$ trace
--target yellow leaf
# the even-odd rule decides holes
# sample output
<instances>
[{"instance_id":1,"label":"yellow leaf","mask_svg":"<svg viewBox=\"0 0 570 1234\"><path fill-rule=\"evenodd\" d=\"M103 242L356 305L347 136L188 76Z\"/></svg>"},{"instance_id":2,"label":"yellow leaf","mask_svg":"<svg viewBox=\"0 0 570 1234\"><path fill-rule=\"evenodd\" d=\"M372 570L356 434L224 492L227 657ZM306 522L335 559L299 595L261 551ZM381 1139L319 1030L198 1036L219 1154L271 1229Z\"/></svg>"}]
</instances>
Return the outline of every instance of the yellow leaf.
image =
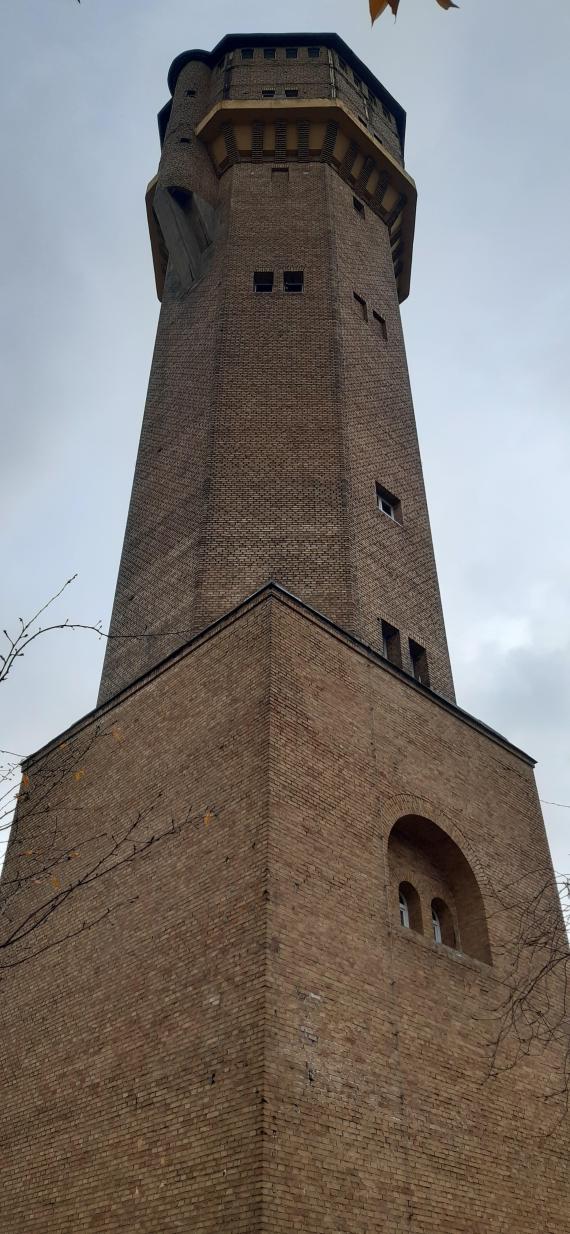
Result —
<instances>
[{"instance_id":1,"label":"yellow leaf","mask_svg":"<svg viewBox=\"0 0 570 1234\"><path fill-rule=\"evenodd\" d=\"M114 726L112 730L112 734L113 740L120 743L124 739L122 731L119 726Z\"/></svg>"},{"instance_id":2,"label":"yellow leaf","mask_svg":"<svg viewBox=\"0 0 570 1234\"><path fill-rule=\"evenodd\" d=\"M28 774L24 773L22 777L21 783L23 788L28 788L30 784L30 778Z\"/></svg>"},{"instance_id":3,"label":"yellow leaf","mask_svg":"<svg viewBox=\"0 0 570 1234\"><path fill-rule=\"evenodd\" d=\"M60 880L56 876L52 876L50 881L52 885L55 890L59 890L61 888L61 884Z\"/></svg>"},{"instance_id":4,"label":"yellow leaf","mask_svg":"<svg viewBox=\"0 0 570 1234\"><path fill-rule=\"evenodd\" d=\"M212 810L208 809L204 816L204 824L207 826L211 824L215 819L215 815Z\"/></svg>"},{"instance_id":5,"label":"yellow leaf","mask_svg":"<svg viewBox=\"0 0 570 1234\"><path fill-rule=\"evenodd\" d=\"M78 770L74 772L74 776L73 777L75 781L79 781L84 777L86 773L84 769L78 769Z\"/></svg>"}]
</instances>

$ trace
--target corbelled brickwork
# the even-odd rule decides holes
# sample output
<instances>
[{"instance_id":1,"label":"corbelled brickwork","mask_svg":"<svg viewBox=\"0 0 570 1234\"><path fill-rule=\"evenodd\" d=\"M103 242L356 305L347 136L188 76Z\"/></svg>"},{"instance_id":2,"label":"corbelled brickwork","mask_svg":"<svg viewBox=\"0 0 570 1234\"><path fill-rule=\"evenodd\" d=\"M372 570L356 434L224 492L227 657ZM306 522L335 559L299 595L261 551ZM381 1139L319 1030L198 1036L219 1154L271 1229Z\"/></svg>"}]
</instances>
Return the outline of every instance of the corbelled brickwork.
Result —
<instances>
[{"instance_id":1,"label":"corbelled brickwork","mask_svg":"<svg viewBox=\"0 0 570 1234\"><path fill-rule=\"evenodd\" d=\"M282 35L274 48L259 40L225 40L219 56L191 53L175 62L171 80L174 90L154 198L154 212L163 232L156 249L170 254L148 395L100 696L103 701L272 578L373 647L381 647L381 620L400 630L402 666L411 671L409 638L426 649L431 687L450 698L454 697L399 314L398 281L415 192L412 181L402 181L403 112L337 39L288 44ZM378 510L376 485L397 498L400 522ZM210 120L202 141L196 129L221 104L233 107L232 122ZM283 290L285 272L303 272L304 290L300 295ZM272 294L255 293L254 272L272 272ZM334 122L320 118L319 99L340 108ZM247 106L242 124L234 108ZM254 108L259 107L258 141Z\"/></svg>"},{"instance_id":2,"label":"corbelled brickwork","mask_svg":"<svg viewBox=\"0 0 570 1234\"><path fill-rule=\"evenodd\" d=\"M154 802L140 826L144 835L173 830L140 858L68 902L41 937L44 943L113 909L98 925L4 976L0 1050L3 1072L3 1183L0 1193L2 1234L183 1234L290 1234L291 1229L310 1234L550 1234L566 1228L570 1199L565 1126L548 1138L556 1113L544 1100L559 1057L542 1053L491 1082L486 1078L496 1009L506 975L502 949L518 919L497 911L497 896L530 869L529 896L540 883L549 857L529 759L452 707L447 706L299 604L270 588L65 738L89 745L78 781L71 776L57 788L59 843L77 850L77 869ZM433 895L448 898L459 933L456 950L434 945L427 915ZM414 881L422 898L424 933L399 925L398 882ZM5 880L30 861L25 852L48 839L43 826L38 837L14 835ZM27 766L32 794L42 785L42 762L60 757L56 743ZM479 895L477 931L470 885L445 858L446 847L461 856ZM413 849L419 823L430 836L430 860Z\"/></svg>"}]
</instances>

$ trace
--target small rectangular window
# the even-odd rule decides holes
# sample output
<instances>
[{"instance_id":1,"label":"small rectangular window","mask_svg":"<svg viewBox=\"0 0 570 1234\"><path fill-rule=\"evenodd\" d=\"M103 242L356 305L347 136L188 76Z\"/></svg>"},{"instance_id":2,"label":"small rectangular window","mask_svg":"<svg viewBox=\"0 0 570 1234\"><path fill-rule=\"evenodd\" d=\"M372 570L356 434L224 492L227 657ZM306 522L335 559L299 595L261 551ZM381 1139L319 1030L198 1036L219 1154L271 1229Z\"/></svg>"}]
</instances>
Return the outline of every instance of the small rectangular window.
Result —
<instances>
[{"instance_id":1,"label":"small rectangular window","mask_svg":"<svg viewBox=\"0 0 570 1234\"><path fill-rule=\"evenodd\" d=\"M378 509L393 520L402 524L401 503L397 497L377 482L376 485L376 501Z\"/></svg>"},{"instance_id":2,"label":"small rectangular window","mask_svg":"<svg viewBox=\"0 0 570 1234\"><path fill-rule=\"evenodd\" d=\"M271 169L272 183L287 183L289 180L289 167L274 167Z\"/></svg>"},{"instance_id":3,"label":"small rectangular window","mask_svg":"<svg viewBox=\"0 0 570 1234\"><path fill-rule=\"evenodd\" d=\"M402 667L401 646L400 631L385 620L380 620L380 628L382 655L391 663L401 668Z\"/></svg>"},{"instance_id":4,"label":"small rectangular window","mask_svg":"<svg viewBox=\"0 0 570 1234\"><path fill-rule=\"evenodd\" d=\"M420 644L409 638L409 649L413 675L416 680L422 684L429 687L430 683L426 650Z\"/></svg>"},{"instance_id":5,"label":"small rectangular window","mask_svg":"<svg viewBox=\"0 0 570 1234\"><path fill-rule=\"evenodd\" d=\"M364 321L368 321L368 313L366 301L355 292L353 292L353 298L358 310L359 314L363 319Z\"/></svg>"},{"instance_id":6,"label":"small rectangular window","mask_svg":"<svg viewBox=\"0 0 570 1234\"><path fill-rule=\"evenodd\" d=\"M241 56L242 60L249 60L247 61L253 60L254 56L254 49L251 47L241 48Z\"/></svg>"},{"instance_id":7,"label":"small rectangular window","mask_svg":"<svg viewBox=\"0 0 570 1234\"><path fill-rule=\"evenodd\" d=\"M353 204L354 208L359 215L364 218L365 216L365 208L363 203L355 196L353 196Z\"/></svg>"},{"instance_id":8,"label":"small rectangular window","mask_svg":"<svg viewBox=\"0 0 570 1234\"><path fill-rule=\"evenodd\" d=\"M298 97L299 93L298 89L285 89L285 98L294 98Z\"/></svg>"},{"instance_id":9,"label":"small rectangular window","mask_svg":"<svg viewBox=\"0 0 570 1234\"><path fill-rule=\"evenodd\" d=\"M386 320L382 315L375 311L373 311L373 318L379 327L381 335L384 341L387 341L388 337Z\"/></svg>"},{"instance_id":10,"label":"small rectangular window","mask_svg":"<svg viewBox=\"0 0 570 1234\"><path fill-rule=\"evenodd\" d=\"M276 51L275 47L264 47L264 59L269 60L275 60L276 56Z\"/></svg>"},{"instance_id":11,"label":"small rectangular window","mask_svg":"<svg viewBox=\"0 0 570 1234\"><path fill-rule=\"evenodd\" d=\"M256 293L271 293L273 290L274 280L274 276L273 272L262 272L256 271L254 274L254 289Z\"/></svg>"},{"instance_id":12,"label":"small rectangular window","mask_svg":"<svg viewBox=\"0 0 570 1234\"><path fill-rule=\"evenodd\" d=\"M196 93L196 89L190 89L190 88L186 90L186 96L189 97L195 97Z\"/></svg>"},{"instance_id":13,"label":"small rectangular window","mask_svg":"<svg viewBox=\"0 0 570 1234\"><path fill-rule=\"evenodd\" d=\"M284 271L283 281L284 291L288 293L298 294L304 291L304 275L302 271Z\"/></svg>"},{"instance_id":14,"label":"small rectangular window","mask_svg":"<svg viewBox=\"0 0 570 1234\"><path fill-rule=\"evenodd\" d=\"M359 89L361 89L362 85L361 79L359 77L354 71L353 74L353 78L355 86Z\"/></svg>"},{"instance_id":15,"label":"small rectangular window","mask_svg":"<svg viewBox=\"0 0 570 1234\"><path fill-rule=\"evenodd\" d=\"M275 97L275 90L273 89L266 89L262 91L262 97L265 98L271 98Z\"/></svg>"},{"instance_id":16,"label":"small rectangular window","mask_svg":"<svg viewBox=\"0 0 570 1234\"><path fill-rule=\"evenodd\" d=\"M298 47L286 47L286 59L298 59Z\"/></svg>"},{"instance_id":17,"label":"small rectangular window","mask_svg":"<svg viewBox=\"0 0 570 1234\"><path fill-rule=\"evenodd\" d=\"M345 61L342 57L338 56L337 59L338 67L342 70L340 71L346 72L347 68L346 62Z\"/></svg>"},{"instance_id":18,"label":"small rectangular window","mask_svg":"<svg viewBox=\"0 0 570 1234\"><path fill-rule=\"evenodd\" d=\"M308 57L313 59L320 58L320 46L308 46Z\"/></svg>"}]
</instances>

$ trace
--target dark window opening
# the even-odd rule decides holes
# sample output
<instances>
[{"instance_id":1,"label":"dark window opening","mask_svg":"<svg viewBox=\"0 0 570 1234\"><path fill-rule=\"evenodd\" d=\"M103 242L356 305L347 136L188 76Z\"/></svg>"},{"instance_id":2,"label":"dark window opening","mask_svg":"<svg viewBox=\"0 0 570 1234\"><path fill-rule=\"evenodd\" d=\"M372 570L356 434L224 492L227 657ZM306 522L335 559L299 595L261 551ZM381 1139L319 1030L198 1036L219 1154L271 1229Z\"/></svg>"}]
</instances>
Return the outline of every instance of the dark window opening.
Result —
<instances>
[{"instance_id":1,"label":"dark window opening","mask_svg":"<svg viewBox=\"0 0 570 1234\"><path fill-rule=\"evenodd\" d=\"M359 114L358 113L357 117L361 124L365 126L367 126L367 119Z\"/></svg>"},{"instance_id":2,"label":"dark window opening","mask_svg":"<svg viewBox=\"0 0 570 1234\"><path fill-rule=\"evenodd\" d=\"M264 58L267 60L275 60L276 56L276 51L275 47L264 47Z\"/></svg>"},{"instance_id":3,"label":"dark window opening","mask_svg":"<svg viewBox=\"0 0 570 1234\"><path fill-rule=\"evenodd\" d=\"M359 89L363 88L362 87L362 83L361 80L357 74L353 72L353 78L355 86Z\"/></svg>"},{"instance_id":4,"label":"dark window opening","mask_svg":"<svg viewBox=\"0 0 570 1234\"><path fill-rule=\"evenodd\" d=\"M304 286L304 274L300 271L285 271L283 278L284 292L297 294L303 292Z\"/></svg>"},{"instance_id":5,"label":"dark window opening","mask_svg":"<svg viewBox=\"0 0 570 1234\"><path fill-rule=\"evenodd\" d=\"M308 46L308 57L313 59L320 58L320 46Z\"/></svg>"},{"instance_id":6,"label":"dark window opening","mask_svg":"<svg viewBox=\"0 0 570 1234\"><path fill-rule=\"evenodd\" d=\"M222 71L224 67L225 63L225 59L223 57L217 64L217 71Z\"/></svg>"},{"instance_id":7,"label":"dark window opening","mask_svg":"<svg viewBox=\"0 0 570 1234\"><path fill-rule=\"evenodd\" d=\"M285 89L285 98L293 98L298 97L299 93L298 89Z\"/></svg>"},{"instance_id":8,"label":"dark window opening","mask_svg":"<svg viewBox=\"0 0 570 1234\"><path fill-rule=\"evenodd\" d=\"M415 888L411 883L405 881L399 884L399 901L400 923L404 928L411 929L421 934L423 933L423 924L420 898Z\"/></svg>"},{"instance_id":9,"label":"dark window opening","mask_svg":"<svg viewBox=\"0 0 570 1234\"><path fill-rule=\"evenodd\" d=\"M401 644L400 633L398 629L382 619L380 622L381 646L381 653L386 660L400 668L402 667Z\"/></svg>"},{"instance_id":10,"label":"dark window opening","mask_svg":"<svg viewBox=\"0 0 570 1234\"><path fill-rule=\"evenodd\" d=\"M346 61L345 63L344 59L339 56L337 58L337 62L340 69L344 72L346 72L347 68Z\"/></svg>"},{"instance_id":11,"label":"dark window opening","mask_svg":"<svg viewBox=\"0 0 570 1234\"><path fill-rule=\"evenodd\" d=\"M353 196L353 204L354 208L361 217L365 217L365 208L363 203L355 196Z\"/></svg>"},{"instance_id":12,"label":"dark window opening","mask_svg":"<svg viewBox=\"0 0 570 1234\"><path fill-rule=\"evenodd\" d=\"M195 97L196 93L196 89L187 89L186 92L186 96L189 97Z\"/></svg>"},{"instance_id":13,"label":"dark window opening","mask_svg":"<svg viewBox=\"0 0 570 1234\"><path fill-rule=\"evenodd\" d=\"M251 47L241 48L241 56L242 60L253 60L254 56L254 49Z\"/></svg>"},{"instance_id":14,"label":"dark window opening","mask_svg":"<svg viewBox=\"0 0 570 1234\"><path fill-rule=\"evenodd\" d=\"M360 316L362 317L364 321L368 321L368 313L366 301L355 292L353 292L353 296L355 304L357 305Z\"/></svg>"},{"instance_id":15,"label":"dark window opening","mask_svg":"<svg viewBox=\"0 0 570 1234\"><path fill-rule=\"evenodd\" d=\"M380 332L382 337L384 341L387 341L388 337L386 320L382 315L375 311L373 311L373 318L380 328Z\"/></svg>"},{"instance_id":16,"label":"dark window opening","mask_svg":"<svg viewBox=\"0 0 570 1234\"><path fill-rule=\"evenodd\" d=\"M256 293L271 293L273 290L274 280L274 276L273 272L260 272L258 271L254 273L254 289Z\"/></svg>"},{"instance_id":17,"label":"dark window opening","mask_svg":"<svg viewBox=\"0 0 570 1234\"><path fill-rule=\"evenodd\" d=\"M386 119L390 121L392 121L392 115L391 113L384 103L383 102L382 107L383 113Z\"/></svg>"},{"instance_id":18,"label":"dark window opening","mask_svg":"<svg viewBox=\"0 0 570 1234\"><path fill-rule=\"evenodd\" d=\"M451 912L445 902L441 898L436 898L432 901L431 912L433 937L435 942L455 949L457 945L456 935Z\"/></svg>"},{"instance_id":19,"label":"dark window opening","mask_svg":"<svg viewBox=\"0 0 570 1234\"><path fill-rule=\"evenodd\" d=\"M409 638L409 648L413 674L414 678L422 684L429 687L430 683L426 650L420 644Z\"/></svg>"},{"instance_id":20,"label":"dark window opening","mask_svg":"<svg viewBox=\"0 0 570 1234\"><path fill-rule=\"evenodd\" d=\"M377 482L376 485L376 500L378 509L396 522L402 523L401 503L398 498Z\"/></svg>"},{"instance_id":21,"label":"dark window opening","mask_svg":"<svg viewBox=\"0 0 570 1234\"><path fill-rule=\"evenodd\" d=\"M271 169L272 183L287 183L289 180L289 167L274 167Z\"/></svg>"},{"instance_id":22,"label":"dark window opening","mask_svg":"<svg viewBox=\"0 0 570 1234\"><path fill-rule=\"evenodd\" d=\"M191 138L187 137L181 137L179 140L181 145L182 144L191 144Z\"/></svg>"},{"instance_id":23,"label":"dark window opening","mask_svg":"<svg viewBox=\"0 0 570 1234\"><path fill-rule=\"evenodd\" d=\"M378 141L379 144L383 144L382 141L382 140L378 133L374 132L373 133L374 138Z\"/></svg>"},{"instance_id":24,"label":"dark window opening","mask_svg":"<svg viewBox=\"0 0 570 1234\"><path fill-rule=\"evenodd\" d=\"M286 47L286 59L298 59L298 47Z\"/></svg>"},{"instance_id":25,"label":"dark window opening","mask_svg":"<svg viewBox=\"0 0 570 1234\"><path fill-rule=\"evenodd\" d=\"M273 89L266 89L262 91L262 97L265 98L271 98L275 97L275 90Z\"/></svg>"}]
</instances>

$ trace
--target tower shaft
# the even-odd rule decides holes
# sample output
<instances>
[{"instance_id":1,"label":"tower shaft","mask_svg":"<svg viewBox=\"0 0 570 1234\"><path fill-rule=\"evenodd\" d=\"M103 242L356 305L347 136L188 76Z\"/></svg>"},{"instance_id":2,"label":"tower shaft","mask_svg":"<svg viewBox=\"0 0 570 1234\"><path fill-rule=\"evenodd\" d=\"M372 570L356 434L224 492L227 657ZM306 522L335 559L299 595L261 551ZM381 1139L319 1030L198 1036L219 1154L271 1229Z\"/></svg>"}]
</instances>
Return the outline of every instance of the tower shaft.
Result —
<instances>
[{"instance_id":1,"label":"tower shaft","mask_svg":"<svg viewBox=\"0 0 570 1234\"><path fill-rule=\"evenodd\" d=\"M174 64L174 98L168 113L158 177L149 190L149 216L162 307L100 695L105 700L272 579L372 647L385 650L393 661L451 699L453 691L399 311L409 280L415 189L402 164L403 113L371 74L367 85L336 49L318 44L289 57L286 46L250 48L233 38L213 69L191 53Z\"/></svg>"}]
</instances>

